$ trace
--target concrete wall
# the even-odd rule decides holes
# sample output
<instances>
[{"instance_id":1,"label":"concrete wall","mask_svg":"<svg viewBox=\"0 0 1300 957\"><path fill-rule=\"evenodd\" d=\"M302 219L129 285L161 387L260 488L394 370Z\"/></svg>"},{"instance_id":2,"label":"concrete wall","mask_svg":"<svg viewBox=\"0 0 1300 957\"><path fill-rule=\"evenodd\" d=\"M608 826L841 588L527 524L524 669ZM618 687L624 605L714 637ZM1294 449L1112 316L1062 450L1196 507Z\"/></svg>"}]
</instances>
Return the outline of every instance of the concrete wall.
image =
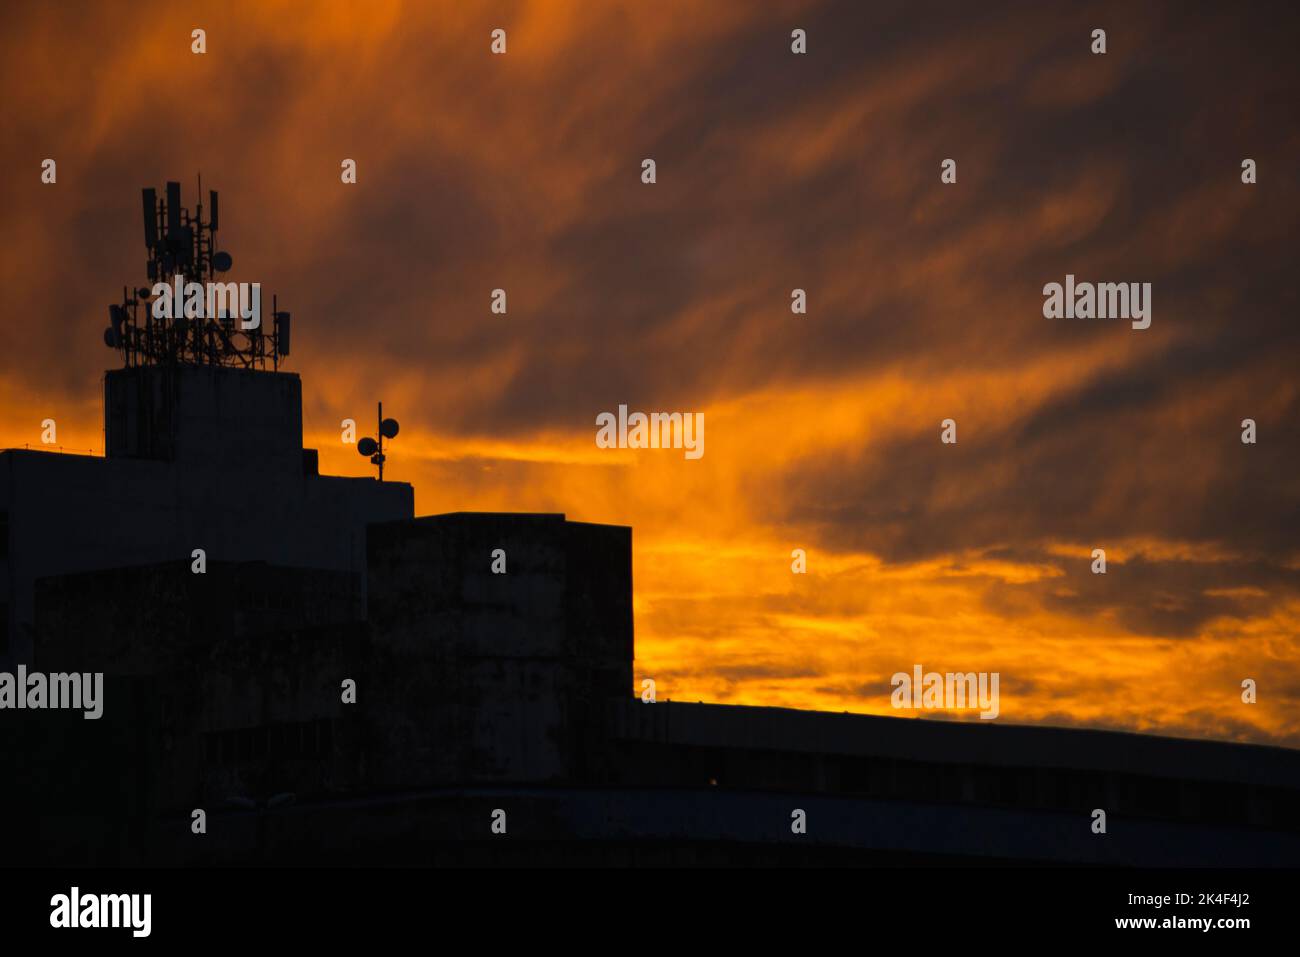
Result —
<instances>
[{"instance_id":1,"label":"concrete wall","mask_svg":"<svg viewBox=\"0 0 1300 957\"><path fill-rule=\"evenodd\" d=\"M632 675L631 534L628 528L569 523L561 515L452 514L370 527L368 538L368 616L375 653L402 661L385 675L381 693L389 706L383 713L376 760L393 762L372 767L377 787L471 780L532 781L575 779L590 773L606 699L630 694ZM506 574L492 574L492 552L499 547L506 552ZM403 755L415 756L416 779L411 779Z\"/></svg>"},{"instance_id":2,"label":"concrete wall","mask_svg":"<svg viewBox=\"0 0 1300 957\"><path fill-rule=\"evenodd\" d=\"M300 470L302 443L302 387L298 374L205 366L191 367L149 366L108 371L105 378L105 446L107 458L143 458L200 465L215 465L226 470L238 466L257 473L280 471L290 474Z\"/></svg>"},{"instance_id":3,"label":"concrete wall","mask_svg":"<svg viewBox=\"0 0 1300 957\"><path fill-rule=\"evenodd\" d=\"M359 580L348 572L275 566L260 562L234 563L210 562L205 574L193 574L189 560L52 577L36 582L35 593L43 671L103 671L120 675L160 675L191 668L219 653L223 645L239 643L246 638L265 643L276 635L336 625L351 625L358 634L362 624L353 615Z\"/></svg>"},{"instance_id":4,"label":"concrete wall","mask_svg":"<svg viewBox=\"0 0 1300 957\"><path fill-rule=\"evenodd\" d=\"M342 722L341 682L349 676L365 687L365 623L351 619L356 584L347 572L275 567L261 563L211 564L206 574L192 575L188 561L63 576L38 581L35 595L43 671L104 671L109 677L102 717L117 723L123 703L112 694L123 678L149 679L153 690L146 705L154 732L142 754L148 768L148 806L170 811L187 808L223 809L231 796L259 799L288 790L316 796L363 788L363 721ZM85 737L85 729L74 721L68 731L74 741Z\"/></svg>"},{"instance_id":5,"label":"concrete wall","mask_svg":"<svg viewBox=\"0 0 1300 957\"><path fill-rule=\"evenodd\" d=\"M283 791L314 800L451 783L585 781L601 775L604 706L613 698L628 697L632 679L631 530L566 522L562 516L461 514L379 524L368 531L369 622L350 616L359 582L346 572L211 561L205 575L192 575L189 560L52 577L35 584L37 635L45 671L96 671L155 680L158 739L149 754L152 805L170 811L189 806L221 806L228 795L266 796ZM343 678L356 681L357 702L344 706L339 695ZM491 573L493 548L506 550L506 574Z\"/></svg>"}]
</instances>

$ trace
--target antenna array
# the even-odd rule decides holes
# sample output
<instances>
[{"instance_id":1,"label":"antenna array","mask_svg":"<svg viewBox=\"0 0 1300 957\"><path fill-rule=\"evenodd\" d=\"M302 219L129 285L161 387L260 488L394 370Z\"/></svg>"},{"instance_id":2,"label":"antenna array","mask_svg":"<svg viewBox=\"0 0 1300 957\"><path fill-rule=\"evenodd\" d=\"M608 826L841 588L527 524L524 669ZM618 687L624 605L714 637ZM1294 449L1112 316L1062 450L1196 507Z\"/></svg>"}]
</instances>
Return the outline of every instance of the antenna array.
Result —
<instances>
[{"instance_id":1,"label":"antenna array","mask_svg":"<svg viewBox=\"0 0 1300 957\"><path fill-rule=\"evenodd\" d=\"M279 311L273 296L271 329L261 322L254 329L243 329L236 316L186 318L178 303L171 318L154 316L152 287L123 288L122 303L109 305L110 325L104 332L104 344L121 352L125 367L156 365L215 365L255 369L278 368L280 360L289 355L291 313ZM203 220L203 203L197 203L193 214L182 205L180 183L167 182L165 197L160 200L154 188L142 189L144 240L148 251L147 274L151 284L172 282L179 275L184 283L207 284L232 268L230 253L216 250L215 237L219 222L218 192L209 191L208 220Z\"/></svg>"}]
</instances>

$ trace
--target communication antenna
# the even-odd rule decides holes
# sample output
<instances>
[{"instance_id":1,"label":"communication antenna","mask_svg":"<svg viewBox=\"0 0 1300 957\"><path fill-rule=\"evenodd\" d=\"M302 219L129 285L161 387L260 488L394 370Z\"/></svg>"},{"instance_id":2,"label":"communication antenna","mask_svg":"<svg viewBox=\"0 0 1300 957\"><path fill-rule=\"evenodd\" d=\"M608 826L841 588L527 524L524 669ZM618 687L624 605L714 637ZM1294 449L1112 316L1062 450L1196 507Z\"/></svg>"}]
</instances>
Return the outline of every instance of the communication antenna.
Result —
<instances>
[{"instance_id":1,"label":"communication antenna","mask_svg":"<svg viewBox=\"0 0 1300 957\"><path fill-rule=\"evenodd\" d=\"M154 188L142 189L143 237L148 255L146 270L150 284L167 283L173 287L172 316L154 317L152 287L124 288L121 303L110 306L110 324L104 333L104 344L121 352L125 368L154 365L179 366L214 365L251 369L278 369L279 362L290 353L290 313L280 311L273 295L270 323L259 322L257 328L244 330L238 320L239 296L230 301L231 285L217 277L232 270L232 255L216 248L215 236L219 223L218 191L209 190L208 217L205 221L201 198L192 213L182 205L180 182L167 182L163 200ZM202 305L197 316L185 316L186 290L192 282L203 287Z\"/></svg>"},{"instance_id":2,"label":"communication antenna","mask_svg":"<svg viewBox=\"0 0 1300 957\"><path fill-rule=\"evenodd\" d=\"M386 458L383 452L383 442L385 438L392 439L399 433L399 424L395 418L384 419L382 409L382 400L378 404L378 440L368 437L362 438L357 444L357 450L359 454L370 457L371 463L378 466L379 482L383 482L383 471Z\"/></svg>"}]
</instances>

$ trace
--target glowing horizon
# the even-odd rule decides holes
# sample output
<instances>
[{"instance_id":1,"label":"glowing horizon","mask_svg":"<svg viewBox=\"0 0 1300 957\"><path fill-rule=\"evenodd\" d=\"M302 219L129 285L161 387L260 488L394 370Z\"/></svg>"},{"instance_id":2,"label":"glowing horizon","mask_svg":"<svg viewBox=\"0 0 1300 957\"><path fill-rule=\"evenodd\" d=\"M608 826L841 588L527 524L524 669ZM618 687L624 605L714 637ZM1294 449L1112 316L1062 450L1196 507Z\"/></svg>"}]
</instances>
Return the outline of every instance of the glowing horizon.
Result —
<instances>
[{"instance_id":1,"label":"glowing horizon","mask_svg":"<svg viewBox=\"0 0 1300 957\"><path fill-rule=\"evenodd\" d=\"M1169 45L1161 8L1107 10L1112 51L1092 58L1085 43L1094 13L1063 18L1027 5L1021 17L989 24L961 6L926 32L847 4L596 6L547 0L502 12L463 5L326 7L305 18L246 2L194 13L146 4L125 13L26 7L1 45L13 131L1 146L8 246L0 278L42 302L0 319L13 343L0 367L0 447L40 447L41 420L55 418L62 447L102 450L103 315L126 281L144 284L138 189L202 175L223 197L221 242L235 257L231 280L257 279L295 314L295 350L285 369L303 376L304 445L319 449L321 473L365 476L373 469L339 438L345 417L369 435L376 399L401 422L384 477L415 486L416 512L543 511L633 527L636 679L655 678L660 698L913 716L890 708L890 675L913 669L1001 674L1001 723L1091 727L1300 747L1300 390L1289 243L1300 186L1287 173L1297 136L1277 118L1297 92L1281 34L1211 12L1183 46ZM1044 319L1042 287L1067 275L1154 283L1152 325ZM619 408L704 413L707 451L598 449L597 416ZM767 66L788 44L791 25L807 28L811 54ZM509 28L509 56L486 55L490 30ZM223 57L187 54L195 24ZM1244 156L1260 162L1259 185L1239 182ZM38 179L45 156L59 159L57 185ZM958 159L958 183L940 184L940 161ZM1239 442L1244 417L1259 422L1258 445ZM357 185L339 183L342 159L357 159ZM488 310L494 288L510 293L506 316ZM790 313L793 288L807 289L808 315ZM940 422L957 420L959 443L940 444ZM654 187L639 181L644 156L659 164ZM1244 678L1259 683L1258 704L1241 703ZM807 550L807 574L790 573L794 548ZM1107 574L1089 571L1095 547L1106 548Z\"/></svg>"}]
</instances>

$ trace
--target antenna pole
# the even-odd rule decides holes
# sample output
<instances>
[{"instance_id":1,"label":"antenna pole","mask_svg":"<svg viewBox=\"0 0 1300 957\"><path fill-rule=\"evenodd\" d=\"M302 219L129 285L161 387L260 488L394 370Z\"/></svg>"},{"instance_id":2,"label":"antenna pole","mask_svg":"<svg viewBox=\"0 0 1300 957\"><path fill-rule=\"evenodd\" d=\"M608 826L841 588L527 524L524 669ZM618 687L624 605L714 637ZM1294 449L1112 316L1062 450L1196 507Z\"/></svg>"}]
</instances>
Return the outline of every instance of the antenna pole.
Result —
<instances>
[{"instance_id":1,"label":"antenna pole","mask_svg":"<svg viewBox=\"0 0 1300 957\"><path fill-rule=\"evenodd\" d=\"M379 401L378 406L377 432L378 446L378 456L379 480L382 484L383 478L384 459L383 450L383 441L384 437L382 429L382 401Z\"/></svg>"}]
</instances>

